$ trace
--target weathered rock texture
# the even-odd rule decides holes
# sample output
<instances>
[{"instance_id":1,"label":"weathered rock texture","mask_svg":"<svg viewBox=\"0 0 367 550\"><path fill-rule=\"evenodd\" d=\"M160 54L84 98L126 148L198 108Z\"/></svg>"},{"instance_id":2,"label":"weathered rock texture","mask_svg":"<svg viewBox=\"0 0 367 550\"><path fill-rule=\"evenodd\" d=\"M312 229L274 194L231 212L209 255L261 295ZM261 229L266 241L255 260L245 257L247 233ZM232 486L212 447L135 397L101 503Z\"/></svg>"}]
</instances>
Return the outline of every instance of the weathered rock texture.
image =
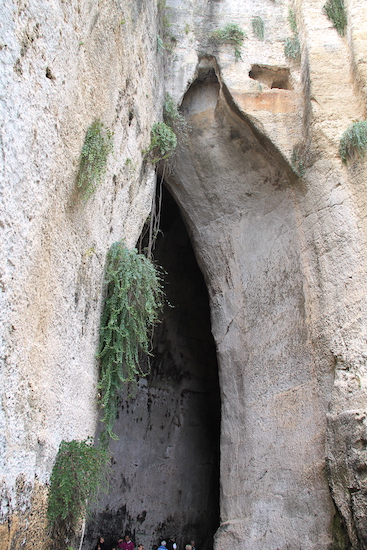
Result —
<instances>
[{"instance_id":1,"label":"weathered rock texture","mask_svg":"<svg viewBox=\"0 0 367 550\"><path fill-rule=\"evenodd\" d=\"M153 2L134 2L124 5L112 1L100 4L85 2L57 2L41 3L37 2L6 2L1 9L1 89L1 248L2 266L1 285L2 347L0 428L1 438L1 521L0 548L31 547L32 528L27 515L35 479L43 486L48 481L60 440L83 439L94 433L97 415L96 406L97 367L95 357L99 327L100 305L106 251L112 242L125 238L128 245L134 245L150 208L155 176L151 165L142 164L142 150L149 145L151 126L158 116L157 101L163 94L158 85L160 65L156 50L157 7ZM76 177L82 145L87 128L98 117L114 134L114 151L109 158L105 180L86 203L76 191ZM19 478L30 488L19 501L16 490ZM14 521L24 533L14 539Z\"/></svg>"},{"instance_id":2,"label":"weathered rock texture","mask_svg":"<svg viewBox=\"0 0 367 550\"><path fill-rule=\"evenodd\" d=\"M165 90L180 104L192 128L187 145L182 145L166 180L186 223L209 292L212 328L217 348L221 399L220 525L215 544L218 550L230 547L246 550L366 548L366 387L367 373L366 272L366 164L358 159L343 167L337 153L340 136L352 121L366 117L367 8L364 0L346 0L348 35L342 39L323 14L323 0L276 1L272 0L172 0L167 8L153 0L98 3L58 1L41 5L32 0L6 3L2 9L0 46L2 215L2 279L1 460L2 484L0 548L32 548L44 518L43 496L60 440L83 438L94 432L97 417L96 402L98 325L105 253L111 243L124 237L133 246L149 211L154 180L153 168L142 160L152 124L160 118ZM118 423L133 425L136 444L150 421L156 435L163 415L175 417L169 402L197 383L191 378L172 383L166 367L141 388L129 410L122 410ZM84 203L74 186L85 129L98 117L114 132L114 151L109 160L106 177L92 199ZM172 501L177 480L169 468L177 467L187 486L191 480L167 421L161 445L168 445L167 469L161 467L157 482L167 475L167 506L150 513L147 527L159 536L170 512L182 516L181 504ZM127 506L120 525L138 531L144 509L154 509L156 494L144 493L142 510L137 504L141 488L132 494L124 488L125 505L114 496L104 506L114 510ZM214 43L210 34L227 23L236 23L248 33L237 60L233 45ZM284 57L284 41L292 32L287 21L289 7L295 10L302 53L300 63ZM163 459L149 439L148 457L136 467L134 453L120 467L131 484L137 467L143 478L149 462ZM251 22L254 16L263 17L265 33L263 42L254 35ZM150 408L158 414L148 418L147 395L156 392ZM116 453L129 444L123 429ZM187 367L197 373L201 359ZM36 547L48 547L46 536ZM192 453L188 463L193 464L199 455Z\"/></svg>"}]
</instances>

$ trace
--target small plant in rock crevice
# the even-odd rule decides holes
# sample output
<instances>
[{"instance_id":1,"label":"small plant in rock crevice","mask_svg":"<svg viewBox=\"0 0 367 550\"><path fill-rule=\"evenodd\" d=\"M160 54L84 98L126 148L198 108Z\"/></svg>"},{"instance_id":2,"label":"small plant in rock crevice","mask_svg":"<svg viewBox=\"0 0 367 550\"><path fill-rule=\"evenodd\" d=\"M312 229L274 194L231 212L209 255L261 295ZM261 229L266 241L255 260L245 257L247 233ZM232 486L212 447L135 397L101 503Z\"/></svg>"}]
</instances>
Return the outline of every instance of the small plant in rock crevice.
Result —
<instances>
[{"instance_id":1,"label":"small plant in rock crevice","mask_svg":"<svg viewBox=\"0 0 367 550\"><path fill-rule=\"evenodd\" d=\"M174 152L177 146L177 137L174 131L164 122L158 122L153 125L151 132L151 141L147 152L150 158L150 161L154 164L162 160L169 158Z\"/></svg>"},{"instance_id":2,"label":"small plant in rock crevice","mask_svg":"<svg viewBox=\"0 0 367 550\"><path fill-rule=\"evenodd\" d=\"M295 145L293 148L291 158L291 162L292 168L296 175L301 178L305 175L306 169L305 158L304 160L303 151L304 149L302 145Z\"/></svg>"},{"instance_id":3,"label":"small plant in rock crevice","mask_svg":"<svg viewBox=\"0 0 367 550\"><path fill-rule=\"evenodd\" d=\"M362 158L365 156L367 149L367 121L359 121L351 124L343 134L340 140L339 153L343 163L347 164L347 161L356 157Z\"/></svg>"},{"instance_id":4,"label":"small plant in rock crevice","mask_svg":"<svg viewBox=\"0 0 367 550\"><path fill-rule=\"evenodd\" d=\"M100 363L99 387L101 394L101 399L100 403L103 410L103 416L102 420L105 424L105 432L101 438L103 440L109 437L116 438L112 430L117 413L118 395L123 383L135 383L137 376L145 376L149 374L142 369L141 354L149 355L149 345L151 332L158 321L158 314L163 306L163 294L161 274L151 261L135 249L128 249L122 241L113 244L107 255L105 281L107 287L101 319L100 332L100 342L98 355Z\"/></svg>"},{"instance_id":5,"label":"small plant in rock crevice","mask_svg":"<svg viewBox=\"0 0 367 550\"><path fill-rule=\"evenodd\" d=\"M301 49L299 40L298 36L298 32L295 14L293 10L290 9L288 15L288 21L291 29L294 35L286 38L284 44L284 53L287 58L295 61L299 61L301 57Z\"/></svg>"},{"instance_id":6,"label":"small plant in rock crevice","mask_svg":"<svg viewBox=\"0 0 367 550\"><path fill-rule=\"evenodd\" d=\"M85 198L88 198L96 189L101 182L106 170L107 161L108 155L113 151L113 133L100 122L97 118L89 127L86 133L81 153L79 168L77 178L77 186L82 192Z\"/></svg>"},{"instance_id":7,"label":"small plant in rock crevice","mask_svg":"<svg viewBox=\"0 0 367 550\"><path fill-rule=\"evenodd\" d=\"M62 441L59 448L53 467L50 482L47 513L48 523L54 538L67 533L74 529L86 510L87 502L94 502L100 491L105 491L107 488L106 481L109 464L109 456L107 450L101 446L95 447L91 438L84 441Z\"/></svg>"},{"instance_id":8,"label":"small plant in rock crevice","mask_svg":"<svg viewBox=\"0 0 367 550\"><path fill-rule=\"evenodd\" d=\"M289 9L288 16L288 22L293 33L297 35L298 31L295 13L294 12L292 9Z\"/></svg>"},{"instance_id":9,"label":"small plant in rock crevice","mask_svg":"<svg viewBox=\"0 0 367 550\"><path fill-rule=\"evenodd\" d=\"M163 107L163 117L164 121L171 129L176 135L177 139L181 142L186 143L188 136L189 126L185 118L179 111L173 99L170 94L166 93L165 99Z\"/></svg>"},{"instance_id":10,"label":"small plant in rock crevice","mask_svg":"<svg viewBox=\"0 0 367 550\"><path fill-rule=\"evenodd\" d=\"M337 31L340 36L345 36L346 29L347 25L347 16L344 3L344 0L328 0L323 7L323 11L324 13L332 23L334 27Z\"/></svg>"},{"instance_id":11,"label":"small plant in rock crevice","mask_svg":"<svg viewBox=\"0 0 367 550\"><path fill-rule=\"evenodd\" d=\"M240 48L247 37L245 32L235 23L229 23L222 28L216 30L212 32L209 38L213 42L219 44L229 44L234 46L234 52L236 60L239 60L241 57Z\"/></svg>"},{"instance_id":12,"label":"small plant in rock crevice","mask_svg":"<svg viewBox=\"0 0 367 550\"><path fill-rule=\"evenodd\" d=\"M257 38L262 41L264 40L264 23L263 19L259 16L254 16L252 20L252 27L253 33L256 37Z\"/></svg>"},{"instance_id":13,"label":"small plant in rock crevice","mask_svg":"<svg viewBox=\"0 0 367 550\"><path fill-rule=\"evenodd\" d=\"M301 55L300 43L298 37L299 36L294 35L296 36L286 38L284 46L284 50L285 56L289 59L295 60L299 60Z\"/></svg>"}]
</instances>

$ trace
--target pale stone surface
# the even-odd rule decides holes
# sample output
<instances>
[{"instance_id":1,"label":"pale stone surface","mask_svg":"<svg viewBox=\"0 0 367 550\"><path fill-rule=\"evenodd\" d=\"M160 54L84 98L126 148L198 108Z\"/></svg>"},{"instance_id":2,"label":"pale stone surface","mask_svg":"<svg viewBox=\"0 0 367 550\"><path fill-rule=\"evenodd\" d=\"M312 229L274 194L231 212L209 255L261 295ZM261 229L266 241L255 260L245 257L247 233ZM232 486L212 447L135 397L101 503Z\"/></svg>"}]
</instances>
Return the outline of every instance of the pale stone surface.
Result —
<instances>
[{"instance_id":1,"label":"pale stone surface","mask_svg":"<svg viewBox=\"0 0 367 550\"><path fill-rule=\"evenodd\" d=\"M184 101L183 108L192 127L188 149L180 153L170 187L184 212L211 295L213 332L217 343L222 403L221 462L221 527L216 538L216 548L232 546L250 549L296 547L302 539L302 548L316 549L330 544L329 519L332 513L332 505L323 471L326 402L322 401L308 332L302 276L299 232L294 188L276 158L259 143L245 122L228 107L216 81L209 75L208 80L193 85ZM313 514L306 512L312 501ZM329 385L333 381L329 372Z\"/></svg>"},{"instance_id":2,"label":"pale stone surface","mask_svg":"<svg viewBox=\"0 0 367 550\"><path fill-rule=\"evenodd\" d=\"M156 49L156 5L147 1L124 6L120 3L14 2L1 2L0 47L1 225L2 288L1 297L2 345L0 430L1 436L1 522L5 522L0 536L2 548L8 548L8 524L15 513L25 513L28 498L24 495L24 506L20 511L16 495L16 481L21 474L32 488L36 475L41 484L48 481L60 440L82 439L94 434L96 420L97 348L104 265L107 250L112 242L125 238L129 247L134 245L150 209L155 177L152 166L142 164L143 151L149 144L151 126L160 113L158 100L164 96L158 84L161 69ZM98 117L113 133L114 150L108 160L106 176L92 197L86 203L76 191L76 178L82 145L87 128ZM27 532L27 548L31 548L32 529Z\"/></svg>"},{"instance_id":3,"label":"pale stone surface","mask_svg":"<svg viewBox=\"0 0 367 550\"><path fill-rule=\"evenodd\" d=\"M297 0L293 3L268 0L171 0L167 13L173 23L169 30L157 22L157 6L153 0L119 3L58 2L46 3L2 0L0 30L1 241L2 401L0 413L2 491L1 520L14 519L12 531L3 523L0 548L32 546L33 529L22 540L35 474L42 485L48 480L59 441L92 435L96 420L96 353L104 261L109 244L123 237L133 246L149 211L154 178L153 168L142 163L142 150L148 146L151 124L160 118L165 90L181 103L193 127L188 149L179 153L169 184L184 214L211 297L212 327L218 349L222 403L221 525L216 538L217 550L231 546L242 550L329 549L335 546L334 510L325 475L326 463L330 489L354 550L365 548L366 344L366 167L362 160L343 167L337 153L340 136L352 121L365 119L366 76L365 0L347 0L348 36L342 39L322 12L324 0ZM110 157L104 182L85 205L75 193L75 179L85 130L96 117L114 131L114 152ZM214 45L209 34L228 23L237 23L248 34L236 62L233 44ZM289 88L273 88L248 76L255 64L272 70L289 69ZM284 57L284 39L292 34L287 19L289 6L295 10L302 52L300 65ZM304 153L305 175L301 182L291 172L291 158L296 146ZM178 39L172 52L157 52L157 35L170 33ZM252 31L252 16L262 16L265 26L265 41L257 40ZM19 497L20 480L27 489ZM204 81L212 66L211 81Z\"/></svg>"},{"instance_id":4,"label":"pale stone surface","mask_svg":"<svg viewBox=\"0 0 367 550\"><path fill-rule=\"evenodd\" d=\"M248 259L247 244L232 237L231 225L227 219L222 229L213 228L214 221L206 221L208 203L218 210L216 224L221 227L223 213L231 210L227 203L232 194L225 181L241 181L232 168L242 162L237 158L231 162L229 153L220 157L215 142L218 131L207 134L214 118L206 108L209 100L201 101L202 116L194 109L197 120L194 124L205 136L199 143L196 135L192 138L191 155L201 161L183 159L171 187L187 217L209 287L213 287L212 320L219 351L223 405L222 472L235 468L232 480L222 474L222 526L217 535L216 548L231 546L246 548L326 547L338 538L331 520L333 512L324 477L325 414L329 403L327 446L329 481L336 504L347 529L352 548L364 547L364 476L365 430L363 422L366 400L364 386L366 308L364 298L366 285L365 238L365 170L360 162L346 173L337 157L340 136L353 120L363 119L365 113L357 90L364 91L363 56L366 52L363 39L364 6L350 1L349 43L338 35L322 12L323 2L299 2L296 13L302 49L301 89L305 91L303 113L297 105L297 76L293 91L266 91L254 96L246 80L246 71L228 69L228 58L219 53L217 71L238 106L262 132L271 136L274 143L288 158L302 131L305 140L310 138L314 152L303 185L294 188L295 205L288 210L295 216L293 233L299 240L296 248L304 296L304 329L307 333L304 351L296 355L303 366L297 369L296 381L304 372L310 397L296 384L290 394L295 405L287 404L287 393L278 394L283 411L271 408L271 399L264 393L268 406L252 414L257 404L246 400L245 384L252 383L243 373L254 366L247 352L250 329L240 316L241 292L246 296L253 288L238 275ZM302 483L297 479L297 495L292 496L292 513L272 504L272 493L277 484L273 479L283 478L279 465L293 464L286 472L287 497L291 495L291 477L298 474L300 464L313 473L313 481L303 475L315 515L310 525L302 510ZM287 443L275 440L275 450L259 452L250 442L257 437L257 422L275 424L274 432L281 433L285 412L290 414L292 422L297 428L293 435L289 425L286 431ZM268 490L266 478L251 471L247 464L241 467L240 457L247 454L258 467L271 456L272 479ZM234 349L246 357L240 380L228 374L229 366L237 363ZM225 297L223 273L230 273L235 280L232 301ZM315 438L304 423L308 417L306 410L297 418L304 402L312 402L311 426L319 435ZM234 332L234 325L241 327L233 337L227 353L221 354L223 331ZM262 339L270 346L262 361L263 369L269 360L272 339L258 333L252 337L258 348ZM343 352L349 367L336 368L334 390L332 381L335 356ZM349 49L359 58L357 79L351 79ZM280 96L293 105L298 118L281 119L280 113L291 113L292 109L282 100L281 108L275 99ZM305 449L314 449L307 456L308 468L303 457L292 455L290 449L295 447L300 454L308 436L313 442L305 444ZM238 387L242 388L237 403L245 401L231 417L232 403ZM295 331L294 315L302 319L295 307L290 306L289 321ZM222 25L231 19L231 11L224 8L219 19ZM253 235L257 246L256 254L261 255L261 229ZM240 208L241 200L236 190L233 210ZM276 329L277 346L287 341ZM272 121L257 105L273 111ZM352 458L355 439L358 443L357 458ZM347 432L343 427L343 417L350 418ZM257 302L252 307L258 320L260 314ZM266 297L269 292L263 283L260 294ZM241 251L242 262L233 250L236 245ZM273 57L273 64L282 68L282 61ZM273 266L269 276L277 277L277 267ZM269 61L257 58L256 63L270 65ZM243 440L244 450L233 453ZM259 389L264 382L257 379L254 387ZM257 265L253 270L259 278L261 270ZM272 301L267 297L267 316ZM321 156L333 162L316 161ZM212 159L210 146L218 155ZM241 474L246 482L239 488ZM246 180L250 178L248 169L244 169ZM274 331L274 321L266 334ZM247 228L239 233L251 235ZM279 460L284 448L287 456ZM288 349L285 355L290 361L291 354ZM269 444L272 438L268 436L263 439ZM278 368L271 382L279 376ZM266 99L274 93L274 101ZM289 256L288 245L282 242ZM223 391L228 383L230 391ZM217 182L224 171L225 177ZM302 433L302 445L298 440Z\"/></svg>"}]
</instances>

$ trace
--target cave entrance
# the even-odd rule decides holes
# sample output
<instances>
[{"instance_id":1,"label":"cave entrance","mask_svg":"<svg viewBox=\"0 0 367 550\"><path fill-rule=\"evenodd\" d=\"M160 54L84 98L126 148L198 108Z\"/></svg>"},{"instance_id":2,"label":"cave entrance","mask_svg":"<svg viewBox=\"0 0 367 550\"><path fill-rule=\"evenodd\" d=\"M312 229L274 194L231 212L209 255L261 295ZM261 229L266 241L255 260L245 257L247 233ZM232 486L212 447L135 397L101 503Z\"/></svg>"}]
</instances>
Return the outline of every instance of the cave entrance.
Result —
<instances>
[{"instance_id":1,"label":"cave entrance","mask_svg":"<svg viewBox=\"0 0 367 550\"><path fill-rule=\"evenodd\" d=\"M162 202L160 229L154 252L155 261L165 270L165 287L167 299L171 307L165 307L162 323L156 329L149 382L152 388L161 388L171 395L171 402L167 399L165 415L171 426L166 458L172 457L168 472L172 477L172 485L169 489L171 505L167 528L161 531L162 537L165 533L176 535L181 549L188 542L194 539L198 548L208 550L213 547L213 537L219 526L219 476L220 398L216 349L211 330L208 291L202 274L198 266L188 232L176 203L164 184L161 190Z\"/></svg>"},{"instance_id":2,"label":"cave entrance","mask_svg":"<svg viewBox=\"0 0 367 550\"><path fill-rule=\"evenodd\" d=\"M109 493L100 502L88 525L86 541L90 547L101 533L111 547L126 532L130 532L134 543L143 543L146 549L175 535L180 550L193 539L200 550L212 550L213 536L219 526L219 458L220 404L218 374L215 344L211 331L208 292L193 251L189 236L177 205L164 185L161 197L161 230L156 241L154 259L165 271L165 288L168 302L162 314L162 321L155 330L149 376L140 380L137 390L132 396L124 395L121 400L118 418L113 428L119 439L110 443L113 460L113 477Z\"/></svg>"}]
</instances>

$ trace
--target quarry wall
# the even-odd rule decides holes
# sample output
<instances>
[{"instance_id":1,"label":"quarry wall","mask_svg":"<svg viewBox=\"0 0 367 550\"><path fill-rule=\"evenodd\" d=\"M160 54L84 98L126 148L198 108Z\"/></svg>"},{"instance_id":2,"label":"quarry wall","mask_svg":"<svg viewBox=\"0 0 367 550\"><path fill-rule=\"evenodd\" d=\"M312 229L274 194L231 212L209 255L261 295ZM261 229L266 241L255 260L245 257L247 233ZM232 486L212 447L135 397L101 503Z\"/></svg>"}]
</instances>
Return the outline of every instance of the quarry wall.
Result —
<instances>
[{"instance_id":1,"label":"quarry wall","mask_svg":"<svg viewBox=\"0 0 367 550\"><path fill-rule=\"evenodd\" d=\"M363 0L346 0L347 34L341 38L323 12L323 1L175 0L157 5L154 0L87 2L16 1L2 3L0 28L1 142L1 300L2 344L0 431L1 481L0 549L47 548L51 544L44 533L47 484L60 441L85 438L95 432L97 421L97 350L105 255L111 243L124 238L128 246L134 246L149 213L156 176L145 156L153 123L160 119L166 91L180 104L191 129L165 176L167 186L178 204L208 289L212 329L217 350L221 403L220 523L214 546L219 550L229 545L245 550L300 548L304 549L366 548L366 327L366 164L360 159L343 166L338 151L340 136L352 122L366 117L367 9ZM83 198L75 184L86 129L98 118L113 134L113 147L103 181L90 198ZM235 23L248 35L240 47L213 40L213 33L229 23ZM297 32L300 44L300 59L288 59L283 44ZM263 20L264 38L254 33L253 18ZM121 464L127 478L135 473L131 459ZM134 429L134 441L141 440L147 419ZM119 416L121 448L129 434ZM295 13L297 31L289 24L289 8ZM159 475L149 490L156 496L161 480ZM132 511L138 513L135 493L130 495ZM149 525L160 522L163 511L159 509ZM145 523L131 516L130 528ZM160 445L173 442L166 433ZM115 510L121 503L104 502ZM144 505L154 507L148 496Z\"/></svg>"}]
</instances>

